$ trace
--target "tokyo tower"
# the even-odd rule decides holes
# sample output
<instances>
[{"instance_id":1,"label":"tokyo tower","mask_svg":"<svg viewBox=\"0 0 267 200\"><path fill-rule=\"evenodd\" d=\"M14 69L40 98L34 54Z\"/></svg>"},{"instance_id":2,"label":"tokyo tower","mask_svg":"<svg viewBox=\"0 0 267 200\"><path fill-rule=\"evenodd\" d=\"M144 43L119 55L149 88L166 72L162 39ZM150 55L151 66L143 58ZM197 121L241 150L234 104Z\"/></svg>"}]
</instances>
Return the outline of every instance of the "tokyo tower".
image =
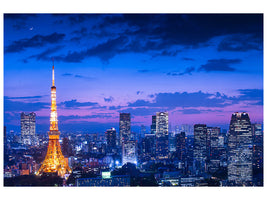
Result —
<instances>
[{"instance_id":1,"label":"tokyo tower","mask_svg":"<svg viewBox=\"0 0 267 200\"><path fill-rule=\"evenodd\" d=\"M37 175L41 175L44 173L57 173L60 177L64 178L65 174L70 174L71 170L62 153L61 148L59 141L59 138L60 132L58 129L57 111L56 102L56 91L54 75L54 65L53 63L52 72L52 77L51 98L51 103L50 124L50 130L48 133L49 137L49 141L46 156L40 168L37 173Z\"/></svg>"}]
</instances>

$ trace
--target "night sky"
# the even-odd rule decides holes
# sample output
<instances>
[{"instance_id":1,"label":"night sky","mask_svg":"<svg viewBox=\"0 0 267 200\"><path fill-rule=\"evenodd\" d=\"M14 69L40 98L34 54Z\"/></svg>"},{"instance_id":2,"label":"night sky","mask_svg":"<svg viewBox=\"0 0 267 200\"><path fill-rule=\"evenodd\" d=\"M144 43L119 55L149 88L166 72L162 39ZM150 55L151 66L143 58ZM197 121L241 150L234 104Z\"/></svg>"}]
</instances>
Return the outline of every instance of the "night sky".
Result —
<instances>
[{"instance_id":1,"label":"night sky","mask_svg":"<svg viewBox=\"0 0 267 200\"><path fill-rule=\"evenodd\" d=\"M229 126L232 112L248 112L252 122L263 122L263 15L251 14L154 14L129 14L125 15L117 14L106 15L102 14L29 14L25 15L15 14L5 14L4 19L4 124L8 127L20 128L20 112L37 112L37 132L49 131L50 97L50 88L52 84L52 66L54 57L55 73L55 84L57 88L57 98L59 126L59 130L64 131L73 130L104 131L112 126L119 127L119 112L131 112L132 126L151 126L151 116L159 111L169 111L169 121L172 126L186 124L204 123L210 126Z\"/></svg>"}]
</instances>

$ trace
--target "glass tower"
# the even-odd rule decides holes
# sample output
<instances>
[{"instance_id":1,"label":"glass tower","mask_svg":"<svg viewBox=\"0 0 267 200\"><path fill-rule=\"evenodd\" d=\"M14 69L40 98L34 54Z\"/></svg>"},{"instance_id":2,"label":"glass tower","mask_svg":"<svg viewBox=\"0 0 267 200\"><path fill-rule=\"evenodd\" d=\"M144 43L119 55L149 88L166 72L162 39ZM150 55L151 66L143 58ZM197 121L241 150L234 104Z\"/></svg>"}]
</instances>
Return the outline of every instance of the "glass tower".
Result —
<instances>
[{"instance_id":1,"label":"glass tower","mask_svg":"<svg viewBox=\"0 0 267 200\"><path fill-rule=\"evenodd\" d=\"M252 137L251 124L250 119L248 113L241 113L235 112L237 113L232 114L228 139L228 181L233 183L235 185L250 185L252 180Z\"/></svg>"}]
</instances>

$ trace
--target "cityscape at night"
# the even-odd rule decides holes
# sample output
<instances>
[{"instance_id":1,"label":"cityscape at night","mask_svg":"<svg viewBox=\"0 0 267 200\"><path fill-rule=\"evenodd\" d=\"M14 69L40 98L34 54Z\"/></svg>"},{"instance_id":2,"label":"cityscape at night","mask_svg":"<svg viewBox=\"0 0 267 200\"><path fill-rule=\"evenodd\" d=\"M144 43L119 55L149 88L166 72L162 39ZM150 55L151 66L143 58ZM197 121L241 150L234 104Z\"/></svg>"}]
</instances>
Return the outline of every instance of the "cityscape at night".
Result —
<instances>
[{"instance_id":1,"label":"cityscape at night","mask_svg":"<svg viewBox=\"0 0 267 200\"><path fill-rule=\"evenodd\" d=\"M264 187L263 155L263 14L55 14L16 14L6 13L3 18L4 22L4 114L3 141L4 145L3 180L5 187L24 186L92 187L129 187L133 186L168 187Z\"/></svg>"}]
</instances>

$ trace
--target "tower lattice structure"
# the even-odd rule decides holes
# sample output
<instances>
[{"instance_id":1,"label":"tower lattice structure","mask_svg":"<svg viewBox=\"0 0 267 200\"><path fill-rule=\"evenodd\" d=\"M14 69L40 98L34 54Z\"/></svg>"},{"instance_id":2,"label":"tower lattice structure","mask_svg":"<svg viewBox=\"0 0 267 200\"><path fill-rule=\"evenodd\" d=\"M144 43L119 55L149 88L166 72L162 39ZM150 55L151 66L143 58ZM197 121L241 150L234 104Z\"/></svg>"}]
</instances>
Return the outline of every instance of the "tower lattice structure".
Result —
<instances>
[{"instance_id":1,"label":"tower lattice structure","mask_svg":"<svg viewBox=\"0 0 267 200\"><path fill-rule=\"evenodd\" d=\"M44 173L56 173L63 178L65 174L70 174L71 170L62 153L61 148L59 141L59 138L60 132L58 129L57 111L56 100L56 91L54 73L54 66L53 64L52 73L52 77L51 98L51 103L50 124L50 130L48 133L49 137L49 141L46 156L40 168L37 173L37 175L41 175Z\"/></svg>"}]
</instances>

